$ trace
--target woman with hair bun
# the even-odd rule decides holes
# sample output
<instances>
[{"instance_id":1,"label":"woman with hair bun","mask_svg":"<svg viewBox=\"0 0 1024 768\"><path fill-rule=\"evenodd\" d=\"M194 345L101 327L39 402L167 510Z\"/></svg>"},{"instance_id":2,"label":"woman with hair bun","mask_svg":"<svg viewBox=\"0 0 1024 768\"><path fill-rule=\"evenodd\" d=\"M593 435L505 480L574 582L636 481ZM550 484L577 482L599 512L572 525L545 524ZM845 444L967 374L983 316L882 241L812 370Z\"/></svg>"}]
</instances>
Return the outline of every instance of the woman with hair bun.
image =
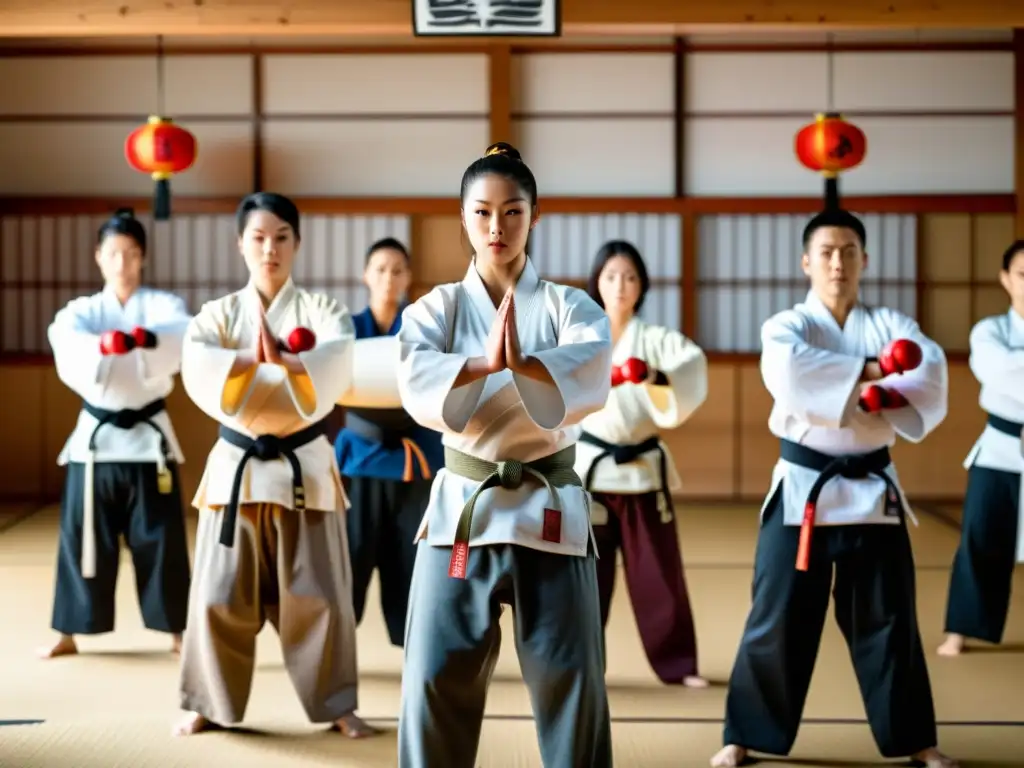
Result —
<instances>
[{"instance_id":1,"label":"woman with hair bun","mask_svg":"<svg viewBox=\"0 0 1024 768\"><path fill-rule=\"evenodd\" d=\"M400 334L399 386L404 407L417 422L444 435L445 465L435 476L430 502L422 522L409 600L398 739L400 768L474 768L488 685L500 648L499 619L502 603L512 607L519 664L531 696L543 763L554 768L609 768L612 760L593 534L590 524L589 498L573 468L578 425L585 416L600 409L608 398L611 345L608 317L584 291L540 279L526 251L528 237L539 216L536 179L513 146L495 144L465 170L461 185L462 223L474 251L463 280L439 286L404 310Z\"/></svg>"},{"instance_id":2,"label":"woman with hair bun","mask_svg":"<svg viewBox=\"0 0 1024 768\"><path fill-rule=\"evenodd\" d=\"M122 536L132 556L140 608L146 628L172 635L172 651L179 652L186 621L190 571L178 467L185 460L164 405L179 370L182 336L191 317L182 298L141 285L147 253L147 233L130 208L119 210L99 228L95 259L105 282L102 292L73 300L57 313L47 332L59 379L84 401L78 420L57 461L67 469L61 508L59 548L52 625L61 636L55 644L39 651L45 659L79 652L74 636L112 632L115 622L115 596Z\"/></svg>"}]
</instances>

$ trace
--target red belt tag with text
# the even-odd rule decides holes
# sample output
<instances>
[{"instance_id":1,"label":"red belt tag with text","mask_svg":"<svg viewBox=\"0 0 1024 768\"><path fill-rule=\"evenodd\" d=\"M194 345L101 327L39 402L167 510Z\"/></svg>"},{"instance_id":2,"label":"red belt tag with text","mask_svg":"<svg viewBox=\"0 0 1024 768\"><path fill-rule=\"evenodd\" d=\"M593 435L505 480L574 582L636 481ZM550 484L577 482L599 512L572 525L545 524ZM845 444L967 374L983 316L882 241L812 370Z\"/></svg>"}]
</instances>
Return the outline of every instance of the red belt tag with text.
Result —
<instances>
[{"instance_id":1,"label":"red belt tag with text","mask_svg":"<svg viewBox=\"0 0 1024 768\"><path fill-rule=\"evenodd\" d=\"M542 532L543 540L554 543L560 543L561 539L561 512L558 510L547 508L544 511L543 534Z\"/></svg>"},{"instance_id":2,"label":"red belt tag with text","mask_svg":"<svg viewBox=\"0 0 1024 768\"><path fill-rule=\"evenodd\" d=\"M457 542L453 545L449 568L449 576L455 578L462 579L466 578L469 551L469 546L468 542Z\"/></svg>"}]
</instances>

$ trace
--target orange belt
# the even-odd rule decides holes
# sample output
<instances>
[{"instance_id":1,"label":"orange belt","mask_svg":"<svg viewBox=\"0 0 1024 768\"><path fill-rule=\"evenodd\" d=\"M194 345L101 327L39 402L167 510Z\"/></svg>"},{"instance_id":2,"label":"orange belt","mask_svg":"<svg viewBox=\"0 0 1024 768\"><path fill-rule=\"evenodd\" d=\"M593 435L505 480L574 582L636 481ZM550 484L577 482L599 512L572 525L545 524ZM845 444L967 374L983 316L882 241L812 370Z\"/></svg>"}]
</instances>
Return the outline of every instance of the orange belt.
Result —
<instances>
[{"instance_id":1,"label":"orange belt","mask_svg":"<svg viewBox=\"0 0 1024 768\"><path fill-rule=\"evenodd\" d=\"M427 460L421 448L412 440L406 437L402 437L401 440L405 455L405 465L402 480L404 482L411 482L415 479L414 470L414 462L418 464L422 478L428 480L432 478L432 474Z\"/></svg>"}]
</instances>

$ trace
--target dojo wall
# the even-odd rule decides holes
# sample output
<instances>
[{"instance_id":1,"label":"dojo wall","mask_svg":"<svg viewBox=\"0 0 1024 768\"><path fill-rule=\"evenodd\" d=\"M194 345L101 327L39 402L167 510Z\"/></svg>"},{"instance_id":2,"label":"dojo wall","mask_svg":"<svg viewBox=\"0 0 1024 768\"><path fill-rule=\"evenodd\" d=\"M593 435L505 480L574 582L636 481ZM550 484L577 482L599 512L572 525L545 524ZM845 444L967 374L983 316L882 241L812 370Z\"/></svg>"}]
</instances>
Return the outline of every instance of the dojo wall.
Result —
<instances>
[{"instance_id":1,"label":"dojo wall","mask_svg":"<svg viewBox=\"0 0 1024 768\"><path fill-rule=\"evenodd\" d=\"M668 437L690 497L754 498L761 494L778 450L765 426L770 403L757 371L758 328L765 317L803 296L807 284L798 269L799 233L821 190L820 179L800 167L792 156L792 136L828 99L828 55L809 37L765 51L763 41L697 37L680 46L653 38L631 52L607 46L513 50L505 77L495 77L494 56L484 49L319 50L175 50L166 63L166 110L198 136L201 154L194 170L174 180L175 220L153 226L148 281L181 293L193 308L245 280L233 241L232 206L256 185L309 199L297 279L359 308L366 298L359 281L366 244L389 233L411 244L415 254L415 293L460 277L466 267L455 198L462 169L490 142L500 104L511 136L539 177L544 215L533 243L538 269L552 279L582 284L597 246L610 237L629 237L644 251L654 282L644 316L692 334L712 356L710 400L691 422ZM930 46L843 38L833 61L833 103L869 135L869 159L841 182L868 223L870 260L864 298L903 308L944 344L951 357L951 416L929 442L896 449L902 478L916 497L958 497L964 489L961 462L983 421L976 407L977 388L962 360L971 323L1007 306L996 280L997 258L1014 233L1014 56L1004 33ZM99 286L91 256L95 230L114 206L150 195L151 181L126 167L121 150L124 137L156 106L156 69L153 55L106 49L0 55L0 196L0 388L19 395L0 409L5 433L20 435L3 450L0 495L53 497L63 478L54 462L79 405L52 373L45 326L64 301ZM189 459L183 477L192 492L216 428L176 391L171 414Z\"/></svg>"}]
</instances>

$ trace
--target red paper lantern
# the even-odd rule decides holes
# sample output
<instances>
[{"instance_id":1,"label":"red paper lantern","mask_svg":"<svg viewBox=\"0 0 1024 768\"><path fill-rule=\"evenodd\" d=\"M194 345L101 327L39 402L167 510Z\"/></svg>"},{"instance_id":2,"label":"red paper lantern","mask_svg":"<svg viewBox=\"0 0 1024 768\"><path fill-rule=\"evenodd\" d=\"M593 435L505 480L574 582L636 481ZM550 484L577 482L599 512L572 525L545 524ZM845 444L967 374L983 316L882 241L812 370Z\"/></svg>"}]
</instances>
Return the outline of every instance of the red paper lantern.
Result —
<instances>
[{"instance_id":1,"label":"red paper lantern","mask_svg":"<svg viewBox=\"0 0 1024 768\"><path fill-rule=\"evenodd\" d=\"M849 170L862 163L866 154L866 137L862 131L836 114L818 114L815 121L801 129L795 139L795 148L797 156L801 163L810 170L820 172L828 178L832 178L841 172Z\"/></svg>"},{"instance_id":2,"label":"red paper lantern","mask_svg":"<svg viewBox=\"0 0 1024 768\"><path fill-rule=\"evenodd\" d=\"M189 169L195 162L197 155L197 143L193 134L176 124L170 119L152 115L146 124L133 131L125 141L125 156L130 166L137 171L150 174L156 185L154 201L154 219L165 220L170 217L170 178Z\"/></svg>"}]
</instances>

